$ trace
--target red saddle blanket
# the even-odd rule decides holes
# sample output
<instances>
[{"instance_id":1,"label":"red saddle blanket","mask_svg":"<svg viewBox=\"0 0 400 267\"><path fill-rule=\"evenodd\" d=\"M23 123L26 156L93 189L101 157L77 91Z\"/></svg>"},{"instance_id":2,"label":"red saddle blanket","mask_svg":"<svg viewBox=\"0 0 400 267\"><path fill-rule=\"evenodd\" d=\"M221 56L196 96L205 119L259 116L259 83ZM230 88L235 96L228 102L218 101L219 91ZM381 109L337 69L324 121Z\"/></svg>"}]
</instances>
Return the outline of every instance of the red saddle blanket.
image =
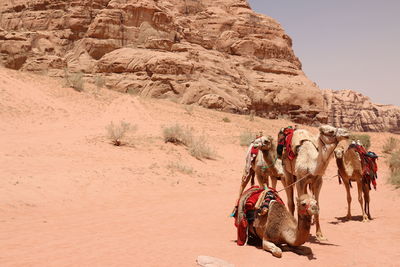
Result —
<instances>
[{"instance_id":1,"label":"red saddle blanket","mask_svg":"<svg viewBox=\"0 0 400 267\"><path fill-rule=\"evenodd\" d=\"M371 184L370 186L371 182L373 186L376 191L377 184L376 180L377 178L377 174L378 168L377 163L376 161L377 157L372 157L370 156L371 152L367 152L365 148L361 145L356 144L352 144L351 143L350 148L354 148L358 153L360 155L363 171L363 182L367 184L371 190Z\"/></svg>"},{"instance_id":2,"label":"red saddle blanket","mask_svg":"<svg viewBox=\"0 0 400 267\"><path fill-rule=\"evenodd\" d=\"M242 195L238 202L238 209L234 216L235 220L235 225L237 228L237 245L242 246L246 244L248 236L249 219L251 220L255 218L249 218L250 211L257 212L255 207L260 195L266 190L258 186L253 186L245 191ZM268 191L265 195L261 208L269 208L269 203L273 200L277 201L283 204L283 202L276 191L272 188L268 188ZM240 203L241 201L243 201L241 206Z\"/></svg>"},{"instance_id":3,"label":"red saddle blanket","mask_svg":"<svg viewBox=\"0 0 400 267\"><path fill-rule=\"evenodd\" d=\"M296 156L293 150L292 145L292 140L295 129L287 127L287 128L284 129L282 133L282 137L278 140L278 145L282 145L285 147L287 156L290 160L293 160L295 157Z\"/></svg>"}]
</instances>

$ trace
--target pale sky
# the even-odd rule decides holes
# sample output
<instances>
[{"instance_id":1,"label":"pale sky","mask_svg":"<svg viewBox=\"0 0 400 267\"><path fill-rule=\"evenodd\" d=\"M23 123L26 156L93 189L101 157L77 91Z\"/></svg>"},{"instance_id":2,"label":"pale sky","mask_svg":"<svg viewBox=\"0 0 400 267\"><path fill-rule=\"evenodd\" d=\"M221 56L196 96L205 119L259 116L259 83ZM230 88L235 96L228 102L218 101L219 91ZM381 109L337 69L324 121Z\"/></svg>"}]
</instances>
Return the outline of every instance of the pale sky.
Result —
<instances>
[{"instance_id":1,"label":"pale sky","mask_svg":"<svg viewBox=\"0 0 400 267\"><path fill-rule=\"evenodd\" d=\"M278 0L247 0L254 11L265 14L275 19L282 25L286 32L293 39L293 48L302 63L304 71L309 78L317 83L320 88L341 89L352 89L370 97L373 102L384 104L394 104L400 106L400 0Z\"/></svg>"}]
</instances>

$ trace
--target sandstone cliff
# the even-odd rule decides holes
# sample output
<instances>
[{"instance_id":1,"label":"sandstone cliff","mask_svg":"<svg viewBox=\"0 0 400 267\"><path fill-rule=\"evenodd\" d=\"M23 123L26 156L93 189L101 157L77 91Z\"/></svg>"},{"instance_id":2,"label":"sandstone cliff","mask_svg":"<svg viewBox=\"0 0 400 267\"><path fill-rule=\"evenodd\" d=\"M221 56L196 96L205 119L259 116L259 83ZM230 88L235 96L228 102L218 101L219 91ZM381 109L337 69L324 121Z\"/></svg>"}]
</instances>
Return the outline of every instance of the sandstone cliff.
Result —
<instances>
[{"instance_id":1,"label":"sandstone cliff","mask_svg":"<svg viewBox=\"0 0 400 267\"><path fill-rule=\"evenodd\" d=\"M329 97L304 75L299 61L292 49L292 41L277 22L269 17L252 12L246 0L67 0L3 0L0 4L0 62L7 67L26 71L45 72L49 75L61 77L67 72L85 72L85 80L92 81L101 74L108 88L122 92L158 98L167 98L185 104L196 104L229 112L246 113L254 109L258 115L274 119L283 114L295 122L311 124L333 122L336 126L345 123L337 116L333 118ZM385 120L375 120L367 127L361 123L360 129L380 130L386 127L381 125Z\"/></svg>"}]
</instances>

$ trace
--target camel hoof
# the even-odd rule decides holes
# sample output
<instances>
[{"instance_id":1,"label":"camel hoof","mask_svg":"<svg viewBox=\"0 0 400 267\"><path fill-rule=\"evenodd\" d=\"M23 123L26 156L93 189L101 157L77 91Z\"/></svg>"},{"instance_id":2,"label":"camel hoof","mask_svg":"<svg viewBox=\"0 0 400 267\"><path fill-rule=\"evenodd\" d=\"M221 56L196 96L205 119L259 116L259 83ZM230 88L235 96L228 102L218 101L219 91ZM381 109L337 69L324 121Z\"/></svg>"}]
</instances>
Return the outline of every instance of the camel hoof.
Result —
<instances>
[{"instance_id":1,"label":"camel hoof","mask_svg":"<svg viewBox=\"0 0 400 267\"><path fill-rule=\"evenodd\" d=\"M316 237L317 240L321 242L322 241L327 241L327 238L325 237L321 234L317 234Z\"/></svg>"},{"instance_id":2,"label":"camel hoof","mask_svg":"<svg viewBox=\"0 0 400 267\"><path fill-rule=\"evenodd\" d=\"M347 220L351 220L352 217L351 214L348 214L346 217Z\"/></svg>"},{"instance_id":3,"label":"camel hoof","mask_svg":"<svg viewBox=\"0 0 400 267\"><path fill-rule=\"evenodd\" d=\"M276 258L281 258L282 256L282 251L280 249L276 249L276 250L271 251L273 256L278 257Z\"/></svg>"}]
</instances>

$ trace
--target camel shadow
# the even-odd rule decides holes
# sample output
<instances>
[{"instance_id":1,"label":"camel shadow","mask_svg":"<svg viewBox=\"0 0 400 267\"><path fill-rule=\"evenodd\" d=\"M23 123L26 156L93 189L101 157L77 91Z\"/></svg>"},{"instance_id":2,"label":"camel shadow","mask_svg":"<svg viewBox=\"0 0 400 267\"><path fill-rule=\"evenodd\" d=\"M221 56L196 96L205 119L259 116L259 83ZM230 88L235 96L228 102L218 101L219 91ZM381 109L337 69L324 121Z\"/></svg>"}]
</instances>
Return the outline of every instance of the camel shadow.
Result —
<instances>
[{"instance_id":1,"label":"camel shadow","mask_svg":"<svg viewBox=\"0 0 400 267\"><path fill-rule=\"evenodd\" d=\"M335 217L336 221L327 222L334 225L342 224L340 223L345 223L351 221L358 221L362 222L363 220L363 216L361 215L357 215L359 216L351 216L351 219L347 218L347 216L339 217ZM370 219L368 220L372 220L374 219Z\"/></svg>"},{"instance_id":2,"label":"camel shadow","mask_svg":"<svg viewBox=\"0 0 400 267\"><path fill-rule=\"evenodd\" d=\"M300 256L304 256L308 258L309 260L313 260L317 259L313 253L312 249L306 246L302 246L294 247L286 245L278 245L282 250L282 252L291 252L296 254ZM262 245L262 241L261 239L249 236L247 243L247 245L256 247L257 248L261 250L263 250ZM232 240L232 241L236 243L236 240Z\"/></svg>"},{"instance_id":3,"label":"camel shadow","mask_svg":"<svg viewBox=\"0 0 400 267\"><path fill-rule=\"evenodd\" d=\"M324 246L340 246L332 243L328 243L325 239L325 241L322 241L318 240L315 236L310 236L308 242L315 244L321 245Z\"/></svg>"}]
</instances>

